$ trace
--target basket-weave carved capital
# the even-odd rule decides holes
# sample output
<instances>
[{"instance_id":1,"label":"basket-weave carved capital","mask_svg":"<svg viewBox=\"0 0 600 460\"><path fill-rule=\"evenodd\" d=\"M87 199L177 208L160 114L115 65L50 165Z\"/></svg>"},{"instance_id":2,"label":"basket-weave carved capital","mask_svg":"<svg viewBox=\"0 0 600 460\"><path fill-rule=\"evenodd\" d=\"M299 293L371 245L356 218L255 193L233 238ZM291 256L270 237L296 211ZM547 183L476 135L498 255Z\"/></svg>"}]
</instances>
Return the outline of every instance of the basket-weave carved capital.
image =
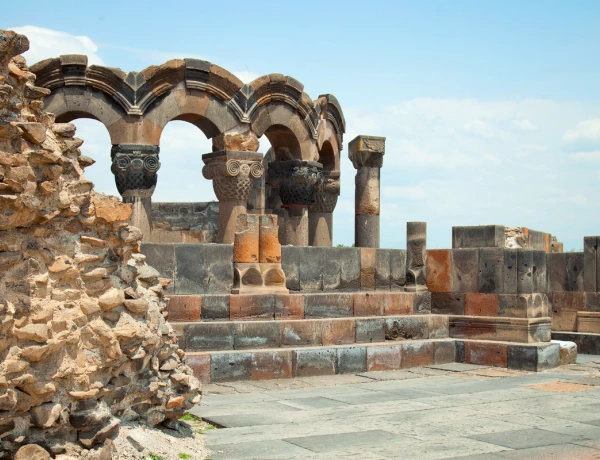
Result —
<instances>
[{"instance_id":1,"label":"basket-weave carved capital","mask_svg":"<svg viewBox=\"0 0 600 460\"><path fill-rule=\"evenodd\" d=\"M115 176L116 185L119 192L122 195L128 191L135 190L147 190L151 194L157 182L157 172L160 167L159 156L159 146L149 145L125 144L118 144L112 146L111 153L112 163L111 170Z\"/></svg>"},{"instance_id":2,"label":"basket-weave carved capital","mask_svg":"<svg viewBox=\"0 0 600 460\"><path fill-rule=\"evenodd\" d=\"M315 202L315 192L321 187L323 181L322 166L319 162L296 160L290 160L286 161L278 161L269 163L269 184L274 187L279 189L279 194L284 207L308 207Z\"/></svg>"},{"instance_id":3,"label":"basket-weave carved capital","mask_svg":"<svg viewBox=\"0 0 600 460\"><path fill-rule=\"evenodd\" d=\"M216 195L219 201L246 201L250 192L252 180L259 178L263 175L264 171L262 164L262 154L256 153L225 151L221 151L210 154L203 155L203 160L205 164L202 171L204 178L213 180L213 187Z\"/></svg>"},{"instance_id":4,"label":"basket-weave carved capital","mask_svg":"<svg viewBox=\"0 0 600 460\"><path fill-rule=\"evenodd\" d=\"M340 184L339 173L323 173L324 177L321 185L315 193L315 200L310 209L311 212L327 213L333 213L340 193Z\"/></svg>"}]
</instances>

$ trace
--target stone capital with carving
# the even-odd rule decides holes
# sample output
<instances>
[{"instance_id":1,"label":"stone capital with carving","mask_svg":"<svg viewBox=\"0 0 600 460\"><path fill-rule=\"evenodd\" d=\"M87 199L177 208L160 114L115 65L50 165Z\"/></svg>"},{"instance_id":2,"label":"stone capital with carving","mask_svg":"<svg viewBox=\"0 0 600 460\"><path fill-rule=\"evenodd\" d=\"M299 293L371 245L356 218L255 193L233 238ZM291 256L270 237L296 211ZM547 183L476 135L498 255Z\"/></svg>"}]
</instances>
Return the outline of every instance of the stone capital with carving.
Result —
<instances>
[{"instance_id":1,"label":"stone capital with carving","mask_svg":"<svg viewBox=\"0 0 600 460\"><path fill-rule=\"evenodd\" d=\"M207 179L212 179L214 191L219 201L243 201L247 200L250 192L252 180L259 178L263 175L264 171L262 164L263 155L259 153L224 150L203 155L202 158L205 164L202 171L203 176Z\"/></svg>"},{"instance_id":2,"label":"stone capital with carving","mask_svg":"<svg viewBox=\"0 0 600 460\"><path fill-rule=\"evenodd\" d=\"M315 201L310 208L310 212L329 213L333 213L340 193L340 172L323 172L323 181L321 185L315 193Z\"/></svg>"},{"instance_id":3,"label":"stone capital with carving","mask_svg":"<svg viewBox=\"0 0 600 460\"><path fill-rule=\"evenodd\" d=\"M268 183L272 186L279 189L279 194L284 207L308 207L314 203L315 199L315 193L323 183L322 164L314 161L292 160L285 161L278 161L269 163L268 179Z\"/></svg>"},{"instance_id":4,"label":"stone capital with carving","mask_svg":"<svg viewBox=\"0 0 600 460\"><path fill-rule=\"evenodd\" d=\"M129 144L117 144L112 146L111 153L112 163L111 170L115 176L116 185L120 194L124 196L129 192L134 190L144 192L151 196L157 183L157 172L160 167L159 156L159 146L151 145Z\"/></svg>"},{"instance_id":5,"label":"stone capital with carving","mask_svg":"<svg viewBox=\"0 0 600 460\"><path fill-rule=\"evenodd\" d=\"M356 170L363 167L381 168L383 163L383 156L385 153L385 137L367 136L361 136L363 135L357 137L349 143L348 152L348 156Z\"/></svg>"}]
</instances>

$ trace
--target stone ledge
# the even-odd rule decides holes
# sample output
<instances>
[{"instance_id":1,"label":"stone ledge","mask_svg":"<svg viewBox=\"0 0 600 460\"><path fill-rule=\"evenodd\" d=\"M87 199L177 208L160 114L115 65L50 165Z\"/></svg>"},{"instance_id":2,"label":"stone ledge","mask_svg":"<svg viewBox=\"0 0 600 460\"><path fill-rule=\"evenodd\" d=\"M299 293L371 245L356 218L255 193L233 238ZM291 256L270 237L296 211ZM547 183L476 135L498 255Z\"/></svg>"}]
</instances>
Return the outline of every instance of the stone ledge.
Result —
<instances>
[{"instance_id":1,"label":"stone ledge","mask_svg":"<svg viewBox=\"0 0 600 460\"><path fill-rule=\"evenodd\" d=\"M501 341L525 343L548 342L550 340L551 328L550 329L551 321L550 317L540 318L510 318L467 316L449 316L449 323L450 336L453 338L476 339L482 340Z\"/></svg>"}]
</instances>

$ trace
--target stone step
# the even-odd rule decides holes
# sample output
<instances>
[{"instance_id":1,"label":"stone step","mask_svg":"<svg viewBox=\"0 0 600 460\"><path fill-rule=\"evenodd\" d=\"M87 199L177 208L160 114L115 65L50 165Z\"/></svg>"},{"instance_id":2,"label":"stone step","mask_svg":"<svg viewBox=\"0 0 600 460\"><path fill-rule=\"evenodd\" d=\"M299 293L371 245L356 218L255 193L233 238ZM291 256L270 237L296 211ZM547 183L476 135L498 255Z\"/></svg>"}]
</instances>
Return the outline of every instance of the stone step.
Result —
<instances>
[{"instance_id":1,"label":"stone step","mask_svg":"<svg viewBox=\"0 0 600 460\"><path fill-rule=\"evenodd\" d=\"M407 315L388 317L360 317L293 320L199 322L187 323L171 323L179 338L180 345L186 352L253 349L260 348L275 348L341 345L359 343L382 342L386 340L410 340L448 338L448 317L443 315Z\"/></svg>"},{"instance_id":2,"label":"stone step","mask_svg":"<svg viewBox=\"0 0 600 460\"><path fill-rule=\"evenodd\" d=\"M511 318L476 316L449 316L449 331L450 337L456 338L526 343L549 342L551 338L551 318L547 317L537 318Z\"/></svg>"},{"instance_id":3,"label":"stone step","mask_svg":"<svg viewBox=\"0 0 600 460\"><path fill-rule=\"evenodd\" d=\"M578 353L595 355L600 354L600 333L572 332L556 332L552 331L552 340L568 341L577 343Z\"/></svg>"},{"instance_id":4,"label":"stone step","mask_svg":"<svg viewBox=\"0 0 600 460\"><path fill-rule=\"evenodd\" d=\"M600 312L586 312L578 311L577 314L577 332L583 333L587 333L600 334Z\"/></svg>"},{"instance_id":5,"label":"stone step","mask_svg":"<svg viewBox=\"0 0 600 460\"><path fill-rule=\"evenodd\" d=\"M169 322L223 321L227 320L244 321L259 321L285 319L382 316L410 315L416 313L429 313L431 308L431 296L427 293L384 291L365 292L298 294L238 295L169 295L167 309Z\"/></svg>"},{"instance_id":6,"label":"stone step","mask_svg":"<svg viewBox=\"0 0 600 460\"><path fill-rule=\"evenodd\" d=\"M455 341L450 339L435 339L431 340L382 342L363 344L310 347L201 352L186 352L186 364L192 368L196 376L204 383L214 383L231 381L277 379L374 371L397 370L414 367L455 362Z\"/></svg>"}]
</instances>

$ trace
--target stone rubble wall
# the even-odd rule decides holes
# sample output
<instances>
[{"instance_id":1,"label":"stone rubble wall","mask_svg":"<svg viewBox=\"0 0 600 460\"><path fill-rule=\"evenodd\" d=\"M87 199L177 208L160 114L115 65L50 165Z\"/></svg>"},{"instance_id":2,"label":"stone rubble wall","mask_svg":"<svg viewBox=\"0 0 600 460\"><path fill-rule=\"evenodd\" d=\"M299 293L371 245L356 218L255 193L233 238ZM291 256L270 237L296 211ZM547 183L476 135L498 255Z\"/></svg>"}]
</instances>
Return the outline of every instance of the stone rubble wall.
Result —
<instances>
[{"instance_id":1,"label":"stone rubble wall","mask_svg":"<svg viewBox=\"0 0 600 460\"><path fill-rule=\"evenodd\" d=\"M30 72L21 54L29 48L28 38L9 31L0 32L0 458L50 458L111 458L111 437L116 434L122 420L139 420L150 425L164 423L170 426L200 399L200 383L184 363L184 352L178 347L173 329L165 322L163 294L165 282L156 270L146 264L144 255L140 253L141 232L126 223L131 214L131 205L93 191L93 184L84 177L84 168L94 162L81 154L73 125L55 123L53 115L43 111L42 97L50 92L34 85L35 75Z\"/></svg>"}]
</instances>

